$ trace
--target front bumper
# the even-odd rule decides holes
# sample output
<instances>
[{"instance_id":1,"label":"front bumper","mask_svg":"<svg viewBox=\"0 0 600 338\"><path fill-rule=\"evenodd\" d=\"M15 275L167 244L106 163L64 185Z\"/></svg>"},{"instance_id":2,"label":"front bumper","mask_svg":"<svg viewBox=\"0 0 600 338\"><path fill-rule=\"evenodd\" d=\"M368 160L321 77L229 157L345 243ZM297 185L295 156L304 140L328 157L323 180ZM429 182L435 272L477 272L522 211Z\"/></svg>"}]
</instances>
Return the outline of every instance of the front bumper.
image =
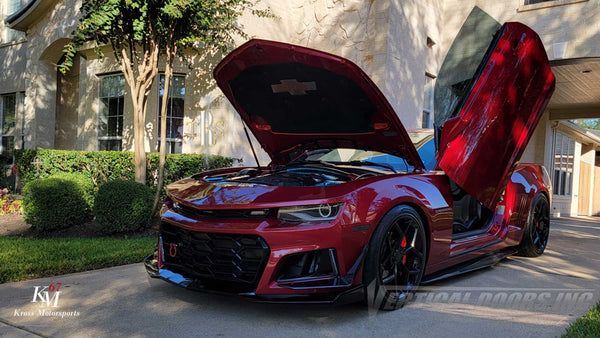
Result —
<instances>
[{"instance_id":1,"label":"front bumper","mask_svg":"<svg viewBox=\"0 0 600 338\"><path fill-rule=\"evenodd\" d=\"M254 302L273 303L296 303L319 304L333 304L337 305L348 304L364 301L364 291L362 285L358 285L350 287L342 291L319 293L258 295L253 292L235 293L219 291L205 287L199 279L187 278L180 274L171 271L165 268L158 268L158 251L144 259L144 264L147 272L151 278L157 278L187 289L215 294L230 296L239 296Z\"/></svg>"},{"instance_id":2,"label":"front bumper","mask_svg":"<svg viewBox=\"0 0 600 338\"><path fill-rule=\"evenodd\" d=\"M306 302L319 303L335 303L362 300L362 259L368 238L368 232L351 231L352 225L346 226L342 217L331 223L306 226L291 226L272 219L250 219L244 218L224 220L192 217L168 209L163 215L157 253L146 259L145 264L150 276L161 279L186 288L210 292L239 295L262 301ZM307 256L305 261L315 260L315 256L319 256L320 266L327 266L327 271L317 271L313 274L298 273L296 267L302 260L297 257ZM302 263L305 267L313 264Z\"/></svg>"}]
</instances>

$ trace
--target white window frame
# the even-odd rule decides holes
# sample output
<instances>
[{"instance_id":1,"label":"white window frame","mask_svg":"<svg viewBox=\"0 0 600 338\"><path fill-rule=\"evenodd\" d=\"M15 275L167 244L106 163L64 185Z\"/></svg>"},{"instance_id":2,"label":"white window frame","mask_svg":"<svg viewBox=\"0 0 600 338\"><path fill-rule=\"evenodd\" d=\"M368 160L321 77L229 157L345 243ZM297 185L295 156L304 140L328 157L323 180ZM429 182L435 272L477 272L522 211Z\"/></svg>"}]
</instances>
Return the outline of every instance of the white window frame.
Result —
<instances>
[{"instance_id":1,"label":"white window frame","mask_svg":"<svg viewBox=\"0 0 600 338\"><path fill-rule=\"evenodd\" d=\"M425 82L423 92L423 104L422 115L421 128L432 128L432 123L434 111L434 100L435 76L434 76L426 72ZM427 88L429 85L430 87L429 97L426 97L428 93ZM429 105L425 104L429 102Z\"/></svg>"},{"instance_id":2,"label":"white window frame","mask_svg":"<svg viewBox=\"0 0 600 338\"><path fill-rule=\"evenodd\" d=\"M3 20L9 16L17 12L21 8L29 1L25 0L4 0L3 5L4 9L2 15ZM4 26L4 33L1 38L3 43L7 43L16 42L21 40L25 38L25 34L22 32L10 28L5 25ZM13 8L15 3L19 3L19 7Z\"/></svg>"},{"instance_id":3,"label":"white window frame","mask_svg":"<svg viewBox=\"0 0 600 338\"><path fill-rule=\"evenodd\" d=\"M121 126L121 135L111 136L105 136L100 134L101 120L103 112L101 107L103 106L102 99L105 98L119 98L122 100L123 104L122 116L124 117L124 111L125 106L124 104L126 94L127 96L126 84L123 85L123 96L102 96L102 84L104 79L110 77L124 77L123 73L115 73L111 74L104 74L98 75L99 80L98 85L98 107L100 107L97 116L96 128L97 134L97 140L96 149L101 151L106 149L101 149L101 141L120 141L120 151L123 151L122 136L123 130L123 126ZM117 117L120 115L107 115L106 117Z\"/></svg>"},{"instance_id":4,"label":"white window frame","mask_svg":"<svg viewBox=\"0 0 600 338\"><path fill-rule=\"evenodd\" d=\"M4 141L3 143L5 137L12 137L13 149L10 151L14 151L15 139L16 122L17 110L17 93L9 93L0 95L0 155L5 153L4 145ZM7 135L4 134L5 114L6 109L5 102L5 98L12 96L14 101L13 114L14 114L13 121L12 132Z\"/></svg>"},{"instance_id":5,"label":"white window frame","mask_svg":"<svg viewBox=\"0 0 600 338\"><path fill-rule=\"evenodd\" d=\"M554 130L553 135L553 141L552 148L553 160L552 164L553 168L552 173L553 195L560 196L572 196L573 186L575 147L575 140L571 137L557 130ZM557 144L558 139L560 139L560 144ZM563 152L566 145L566 153Z\"/></svg>"},{"instance_id":6,"label":"white window frame","mask_svg":"<svg viewBox=\"0 0 600 338\"><path fill-rule=\"evenodd\" d=\"M183 131L182 133L182 137L176 138L171 138L167 137L166 142L166 154L179 153L183 153ZM159 126L159 122L161 117L162 100L161 91L161 81L164 77L164 73L160 73L158 76L158 91L157 95L158 99L157 112L157 121L156 125ZM174 73L172 76L172 78L178 77L183 78L184 88L184 116L180 118L167 115L167 119L182 119L182 128L184 124L185 112L186 81L187 77L186 74ZM160 128L157 128L157 151L159 150L160 144ZM179 143L179 149L182 151L180 152L173 151L173 145ZM169 90L172 92L173 88L172 82ZM173 93L169 93L170 96ZM171 107L171 112L173 111Z\"/></svg>"},{"instance_id":7,"label":"white window frame","mask_svg":"<svg viewBox=\"0 0 600 338\"><path fill-rule=\"evenodd\" d=\"M522 1L517 10L519 12L542 9L547 8L566 5L590 1L588 0L545 0L535 3L529 3L529 0L522 0Z\"/></svg>"}]
</instances>

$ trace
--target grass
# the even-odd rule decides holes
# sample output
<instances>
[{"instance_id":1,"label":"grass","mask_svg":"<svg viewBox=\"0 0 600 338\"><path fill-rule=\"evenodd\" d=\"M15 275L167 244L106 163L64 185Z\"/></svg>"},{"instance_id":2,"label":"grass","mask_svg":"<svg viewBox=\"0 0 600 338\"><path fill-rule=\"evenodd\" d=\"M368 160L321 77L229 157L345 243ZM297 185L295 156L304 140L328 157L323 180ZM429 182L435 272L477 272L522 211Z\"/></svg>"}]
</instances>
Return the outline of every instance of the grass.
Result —
<instances>
[{"instance_id":1,"label":"grass","mask_svg":"<svg viewBox=\"0 0 600 338\"><path fill-rule=\"evenodd\" d=\"M600 337L600 301L596 306L591 309L588 313L579 318L566 329L566 333L562 336L563 338L580 337L593 337L595 338Z\"/></svg>"},{"instance_id":2,"label":"grass","mask_svg":"<svg viewBox=\"0 0 600 338\"><path fill-rule=\"evenodd\" d=\"M0 283L4 283L84 271L140 262L148 255L153 252L156 244L156 237L131 239L111 238L78 238L36 239L16 237L0 237Z\"/></svg>"}]
</instances>

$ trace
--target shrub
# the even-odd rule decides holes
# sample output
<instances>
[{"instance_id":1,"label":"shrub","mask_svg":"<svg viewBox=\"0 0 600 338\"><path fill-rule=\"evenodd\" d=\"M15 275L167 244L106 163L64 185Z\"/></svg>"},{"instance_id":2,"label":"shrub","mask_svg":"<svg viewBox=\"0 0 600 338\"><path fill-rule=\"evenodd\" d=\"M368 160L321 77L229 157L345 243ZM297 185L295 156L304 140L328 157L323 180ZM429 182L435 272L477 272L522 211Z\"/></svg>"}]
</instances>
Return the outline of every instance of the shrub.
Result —
<instances>
[{"instance_id":1,"label":"shrub","mask_svg":"<svg viewBox=\"0 0 600 338\"><path fill-rule=\"evenodd\" d=\"M60 172L50 176L49 178L56 178L76 182L80 188L87 206L87 211L90 212L93 210L93 205L95 197L95 187L92 179L84 175L85 174L73 173Z\"/></svg>"},{"instance_id":2,"label":"shrub","mask_svg":"<svg viewBox=\"0 0 600 338\"><path fill-rule=\"evenodd\" d=\"M105 183L100 186L94 204L94 213L96 217L96 224L103 233L111 233L136 230L147 225L151 217L154 196L151 189L143 184L119 179L116 179Z\"/></svg>"},{"instance_id":3,"label":"shrub","mask_svg":"<svg viewBox=\"0 0 600 338\"><path fill-rule=\"evenodd\" d=\"M90 215L90 190L93 195L93 184L90 179L80 174L71 173L57 175L48 178L35 180L28 183L23 189L23 208L25 216L24 220L32 225L35 229L42 230L48 230L67 227L77 224L83 223Z\"/></svg>"},{"instance_id":4,"label":"shrub","mask_svg":"<svg viewBox=\"0 0 600 338\"><path fill-rule=\"evenodd\" d=\"M81 173L91 178L97 187L103 183L114 179L133 180L135 171L132 152L103 151L72 151L41 149L28 149L24 150L15 150L16 166L21 182L26 183L38 178L46 178L56 173L65 172ZM193 154L168 154L166 160L166 176L165 183L168 184L190 175L207 170L231 166L234 159L215 155ZM158 153L147 153L147 185L155 188L158 169ZM39 164L32 164L37 157Z\"/></svg>"}]
</instances>

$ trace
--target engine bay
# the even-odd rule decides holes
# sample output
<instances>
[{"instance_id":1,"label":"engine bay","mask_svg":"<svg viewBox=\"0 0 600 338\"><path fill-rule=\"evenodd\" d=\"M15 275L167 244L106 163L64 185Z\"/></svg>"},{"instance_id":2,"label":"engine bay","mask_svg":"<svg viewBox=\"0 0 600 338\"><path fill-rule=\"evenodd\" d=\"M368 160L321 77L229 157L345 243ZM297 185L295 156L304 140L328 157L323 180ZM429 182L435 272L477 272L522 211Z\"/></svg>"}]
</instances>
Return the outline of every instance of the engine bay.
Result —
<instances>
[{"instance_id":1,"label":"engine bay","mask_svg":"<svg viewBox=\"0 0 600 338\"><path fill-rule=\"evenodd\" d=\"M261 170L257 168L245 168L239 171L231 173L211 176L207 175L203 176L199 175L194 176L195 179L200 179L212 183L240 183L273 186L305 187L326 186L340 184L364 178L388 174L392 173L388 170L381 170L376 168L357 165L345 164L336 164L321 162L302 162L285 165L268 170Z\"/></svg>"}]
</instances>

